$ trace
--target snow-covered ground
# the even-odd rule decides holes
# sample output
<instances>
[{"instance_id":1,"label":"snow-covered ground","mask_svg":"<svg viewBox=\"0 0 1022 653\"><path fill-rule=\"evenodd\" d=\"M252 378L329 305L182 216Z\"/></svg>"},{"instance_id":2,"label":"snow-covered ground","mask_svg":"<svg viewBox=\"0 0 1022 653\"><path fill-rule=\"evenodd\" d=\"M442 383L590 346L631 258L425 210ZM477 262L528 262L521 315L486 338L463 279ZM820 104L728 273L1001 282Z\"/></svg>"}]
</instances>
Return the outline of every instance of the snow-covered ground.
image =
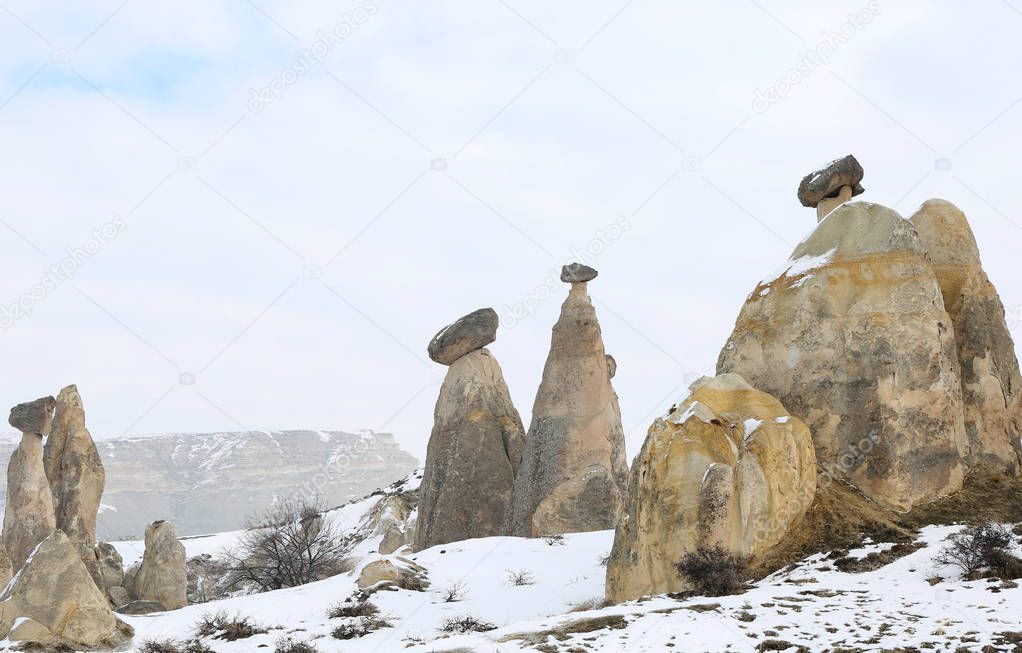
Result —
<instances>
[{"instance_id":1,"label":"snow-covered ground","mask_svg":"<svg viewBox=\"0 0 1022 653\"><path fill-rule=\"evenodd\" d=\"M925 547L871 572L847 573L837 570L826 555L815 555L764 579L742 595L677 599L664 596L602 608L573 612L580 604L598 605L603 598L605 566L613 538L612 531L567 535L561 543L505 537L484 538L436 547L405 556L427 569L430 587L424 591L379 591L370 598L391 625L354 640L334 640L331 630L354 619L329 619L327 609L353 595L361 566L385 556L370 554L353 572L301 587L196 605L173 612L124 618L136 629L136 646L146 639L188 639L202 613L221 611L248 617L270 632L234 642L203 640L219 653L273 649L275 641L285 635L312 642L319 651L406 651L410 653L453 651L578 651L733 651L784 650L782 642L817 652L830 649L876 651L908 647L942 651L978 651L998 641L999 633L1022 631L1022 589L984 580L962 582L952 569L938 567L933 560L944 539L959 528L936 526L923 529L919 541ZM470 615L497 627L489 632L450 635L440 630L445 619ZM185 540L189 555L212 553L235 538L233 533ZM354 521L374 503L371 499L345 506L337 517ZM140 553L136 543L117 543L126 561ZM849 553L854 558L891 547L881 542ZM533 584L515 585L508 577L514 572L526 572ZM461 600L445 603L444 590L460 585ZM374 546L370 541L361 547L363 554ZM988 650L1014 650L1006 644Z\"/></svg>"}]
</instances>

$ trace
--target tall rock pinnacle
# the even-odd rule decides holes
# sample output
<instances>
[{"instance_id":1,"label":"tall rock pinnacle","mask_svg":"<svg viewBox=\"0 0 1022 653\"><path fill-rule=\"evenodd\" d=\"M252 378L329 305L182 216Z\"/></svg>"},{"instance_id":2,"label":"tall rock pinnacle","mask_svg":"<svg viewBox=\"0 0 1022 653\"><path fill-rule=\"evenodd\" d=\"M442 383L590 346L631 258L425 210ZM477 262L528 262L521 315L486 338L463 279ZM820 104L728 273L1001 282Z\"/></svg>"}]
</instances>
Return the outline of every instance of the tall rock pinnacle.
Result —
<instances>
[{"instance_id":1,"label":"tall rock pinnacle","mask_svg":"<svg viewBox=\"0 0 1022 653\"><path fill-rule=\"evenodd\" d=\"M3 542L9 555L15 573L21 568L37 545L53 533L56 527L53 498L43 465L43 438L50 433L56 401L50 396L14 406L11 411L9 424L22 432L21 442L12 455L8 467L6 504L3 522Z\"/></svg>"},{"instance_id":2,"label":"tall rock pinnacle","mask_svg":"<svg viewBox=\"0 0 1022 653\"><path fill-rule=\"evenodd\" d=\"M430 358L449 366L434 410L434 424L428 445L413 547L418 550L439 544L500 534L521 452L524 431L520 417L512 402L499 365L485 345L495 341L498 320L494 310L487 308L471 313L440 331L429 345Z\"/></svg>"},{"instance_id":3,"label":"tall rock pinnacle","mask_svg":"<svg viewBox=\"0 0 1022 653\"><path fill-rule=\"evenodd\" d=\"M587 291L587 282L596 277L596 270L577 263L563 266L561 280L572 284L569 295L562 305L559 319L553 328L551 346L538 392L505 527L506 534L528 537L614 528L619 515L628 475L620 413L611 381L611 359L605 354L601 331Z\"/></svg>"}]
</instances>

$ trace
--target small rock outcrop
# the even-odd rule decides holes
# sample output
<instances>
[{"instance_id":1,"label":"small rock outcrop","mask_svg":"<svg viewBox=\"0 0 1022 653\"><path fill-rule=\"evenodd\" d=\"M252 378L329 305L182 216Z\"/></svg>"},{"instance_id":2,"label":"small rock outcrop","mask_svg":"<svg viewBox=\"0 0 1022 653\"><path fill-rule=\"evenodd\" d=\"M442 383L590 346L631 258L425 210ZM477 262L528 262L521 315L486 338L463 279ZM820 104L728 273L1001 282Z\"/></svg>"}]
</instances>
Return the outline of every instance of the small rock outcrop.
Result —
<instances>
[{"instance_id":1,"label":"small rock outcrop","mask_svg":"<svg viewBox=\"0 0 1022 653\"><path fill-rule=\"evenodd\" d=\"M406 558L399 556L393 556L372 561L364 565L359 574L356 585L361 589L369 588L380 584L390 586L405 587L411 589L420 589L428 585L425 568Z\"/></svg>"},{"instance_id":2,"label":"small rock outcrop","mask_svg":"<svg viewBox=\"0 0 1022 653\"><path fill-rule=\"evenodd\" d=\"M175 529L172 523L165 521L155 521L147 527L145 535L145 548L142 563L126 582L126 589L132 601L157 602L166 610L174 610L187 605L187 586L186 553L185 548L177 538Z\"/></svg>"},{"instance_id":3,"label":"small rock outcrop","mask_svg":"<svg viewBox=\"0 0 1022 653\"><path fill-rule=\"evenodd\" d=\"M598 271L593 268L580 263L575 262L562 266L560 277L561 281L567 283L584 283L595 279L598 275Z\"/></svg>"},{"instance_id":4,"label":"small rock outcrop","mask_svg":"<svg viewBox=\"0 0 1022 653\"><path fill-rule=\"evenodd\" d=\"M835 477L848 480L869 497L888 508L903 511L961 488L966 470L962 459L968 451L955 333L925 247L912 223L886 207L866 202L851 202L834 209L793 252L784 272L758 285L744 303L733 332L718 359L717 374L738 373L757 389L771 394L810 427L820 465Z\"/></svg>"},{"instance_id":5,"label":"small rock outcrop","mask_svg":"<svg viewBox=\"0 0 1022 653\"><path fill-rule=\"evenodd\" d=\"M50 535L56 528L53 498L43 465L43 440L50 432L56 402L53 397L46 397L30 402L20 404L11 409L9 424L22 432L20 444L11 457L7 470L7 492L3 523L3 542L15 572L20 569L37 545Z\"/></svg>"},{"instance_id":6,"label":"small rock outcrop","mask_svg":"<svg viewBox=\"0 0 1022 653\"><path fill-rule=\"evenodd\" d=\"M98 563L95 556L97 516L105 482L105 472L94 442L85 425L85 416L81 398L75 385L70 385L61 390L56 399L56 407L51 431L46 440L43 456L44 466L55 505L56 527L64 532L78 547L86 566L98 581Z\"/></svg>"},{"instance_id":7,"label":"small rock outcrop","mask_svg":"<svg viewBox=\"0 0 1022 653\"><path fill-rule=\"evenodd\" d=\"M499 320L495 311L491 308L483 308L466 315L438 332L429 343L427 351L431 360L444 365L451 365L459 358L473 351L478 350L495 341Z\"/></svg>"},{"instance_id":8,"label":"small rock outcrop","mask_svg":"<svg viewBox=\"0 0 1022 653\"><path fill-rule=\"evenodd\" d=\"M828 163L824 168L808 174L802 179L797 192L798 198L803 206L816 208L819 221L838 205L865 191L860 182L865 174L863 168L852 154Z\"/></svg>"},{"instance_id":9,"label":"small rock outcrop","mask_svg":"<svg viewBox=\"0 0 1022 653\"><path fill-rule=\"evenodd\" d=\"M983 467L1016 476L1020 470L1020 435L1022 431L1022 380L1012 338L1006 323L1004 307L996 290L983 269L978 246L966 216L952 203L937 198L924 203L911 218L926 249L929 261L937 278L945 307L954 326L954 335L960 368L968 448L967 461L970 467Z\"/></svg>"},{"instance_id":10,"label":"small rock outcrop","mask_svg":"<svg viewBox=\"0 0 1022 653\"><path fill-rule=\"evenodd\" d=\"M791 525L807 511L816 492L816 459L809 430L803 422L791 416L777 399L752 387L737 374L698 379L690 388L690 396L652 424L643 447L632 466L624 518L617 528L607 571L606 597L615 603L647 595L686 589L675 568L681 557L701 546L720 546L742 557L752 557L770 549L783 539Z\"/></svg>"},{"instance_id":11,"label":"small rock outcrop","mask_svg":"<svg viewBox=\"0 0 1022 653\"><path fill-rule=\"evenodd\" d=\"M434 424L428 445L415 530L414 545L417 550L444 543L499 534L508 505L521 453L524 430L520 417L512 402L500 367L493 355L485 348L476 348L453 360L444 379L434 411ZM454 342L460 342L459 351L471 340L458 335L480 310L444 329L438 337L448 333ZM476 343L494 341L491 336L474 339Z\"/></svg>"},{"instance_id":12,"label":"small rock outcrop","mask_svg":"<svg viewBox=\"0 0 1022 653\"><path fill-rule=\"evenodd\" d=\"M133 633L131 628L117 619L104 596L96 586L81 560L77 548L62 531L56 530L41 542L31 557L0 597L0 632L13 640L38 642L52 645L113 647L130 638Z\"/></svg>"},{"instance_id":13,"label":"small rock outcrop","mask_svg":"<svg viewBox=\"0 0 1022 653\"><path fill-rule=\"evenodd\" d=\"M605 354L601 331L585 282L573 282L552 333L551 346L533 408L532 418L504 529L507 535L530 537L613 528L617 522L627 481L627 466L620 412L611 382L611 360ZM561 276L567 279L593 277L595 272L578 276L566 266Z\"/></svg>"}]
</instances>

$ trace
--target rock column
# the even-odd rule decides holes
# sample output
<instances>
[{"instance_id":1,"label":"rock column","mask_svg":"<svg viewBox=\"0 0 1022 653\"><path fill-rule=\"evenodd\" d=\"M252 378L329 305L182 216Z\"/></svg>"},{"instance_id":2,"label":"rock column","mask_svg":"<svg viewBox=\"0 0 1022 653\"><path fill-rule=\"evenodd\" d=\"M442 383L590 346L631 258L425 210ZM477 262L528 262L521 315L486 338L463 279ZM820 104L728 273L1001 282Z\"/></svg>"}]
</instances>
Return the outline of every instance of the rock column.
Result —
<instances>
[{"instance_id":1,"label":"rock column","mask_svg":"<svg viewBox=\"0 0 1022 653\"><path fill-rule=\"evenodd\" d=\"M7 473L7 493L3 524L3 541L15 573L22 567L37 545L54 532L56 525L53 498L43 465L43 439L50 433L55 405L55 399L51 396L15 406L11 411L9 419L10 425L22 432L21 442L11 457Z\"/></svg>"},{"instance_id":2,"label":"rock column","mask_svg":"<svg viewBox=\"0 0 1022 653\"><path fill-rule=\"evenodd\" d=\"M616 395L611 384L611 368L616 369L616 363L605 354L601 331L587 291L587 282L598 276L595 269L575 263L562 268L561 280L572 285L568 297L562 305L559 319L553 328L551 347L533 409L532 422L525 443L522 460L505 526L505 534L530 537L613 528L617 521L627 480L623 431Z\"/></svg>"},{"instance_id":3,"label":"rock column","mask_svg":"<svg viewBox=\"0 0 1022 653\"><path fill-rule=\"evenodd\" d=\"M416 550L443 543L500 534L520 458L524 431L521 419L511 400L500 366L485 346L495 340L498 321L496 312L488 308L467 315L438 333L429 346L430 358L449 367L434 412L434 425L428 445L414 540Z\"/></svg>"}]
</instances>

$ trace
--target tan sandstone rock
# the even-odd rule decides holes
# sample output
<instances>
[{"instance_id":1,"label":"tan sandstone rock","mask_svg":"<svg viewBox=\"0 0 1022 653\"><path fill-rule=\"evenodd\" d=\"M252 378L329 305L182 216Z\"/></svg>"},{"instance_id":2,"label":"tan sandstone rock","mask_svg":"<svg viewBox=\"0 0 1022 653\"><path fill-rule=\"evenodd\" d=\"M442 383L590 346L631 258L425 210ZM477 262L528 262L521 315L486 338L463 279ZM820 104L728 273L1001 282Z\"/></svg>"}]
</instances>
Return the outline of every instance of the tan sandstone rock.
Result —
<instances>
[{"instance_id":1,"label":"tan sandstone rock","mask_svg":"<svg viewBox=\"0 0 1022 653\"><path fill-rule=\"evenodd\" d=\"M691 387L689 396L650 427L645 443L632 465L625 517L618 526L607 572L606 597L616 602L685 588L675 569L676 563L686 554L702 546L721 546L743 557L753 557L775 546L809 507L816 491L816 459L809 430L802 421L791 416L774 397L754 389L737 374L698 379Z\"/></svg>"},{"instance_id":2,"label":"tan sandstone rock","mask_svg":"<svg viewBox=\"0 0 1022 653\"><path fill-rule=\"evenodd\" d=\"M794 251L783 273L756 286L740 312L734 331L719 356L717 374L738 373L756 388L776 396L790 412L809 425L820 464L829 473L850 481L869 497L887 507L903 511L961 488L964 476L963 456L968 452L954 328L924 246L911 222L886 207L866 202L850 202L834 209Z\"/></svg>"},{"instance_id":3,"label":"tan sandstone rock","mask_svg":"<svg viewBox=\"0 0 1022 653\"><path fill-rule=\"evenodd\" d=\"M393 556L372 561L364 565L359 574L356 585L362 590L380 583L394 584L400 586L409 586L413 581L416 587L423 583L422 579L426 569L410 560L399 556Z\"/></svg>"},{"instance_id":4,"label":"tan sandstone rock","mask_svg":"<svg viewBox=\"0 0 1022 653\"><path fill-rule=\"evenodd\" d=\"M85 416L81 399L75 384L62 389L57 397L53 425L44 448L44 466L55 504L56 526L77 544L84 563L96 580L100 583L98 562L94 550L96 543L96 525L99 506L105 483L105 472L94 442L85 425Z\"/></svg>"},{"instance_id":5,"label":"tan sandstone rock","mask_svg":"<svg viewBox=\"0 0 1022 653\"><path fill-rule=\"evenodd\" d=\"M953 323L961 376L965 415L965 428L969 443L967 459L970 467L984 467L1014 475L1020 472L1019 438L1022 433L1022 381L1012 339L1006 323L1004 307L996 290L983 269L977 244L967 218L956 206L944 200L932 199L924 203L911 218L926 249L940 287L945 307Z\"/></svg>"},{"instance_id":6,"label":"tan sandstone rock","mask_svg":"<svg viewBox=\"0 0 1022 653\"><path fill-rule=\"evenodd\" d=\"M429 440L419 503L414 542L416 550L443 543L499 534L510 497L524 437L521 419L511 400L500 366L488 349L480 349L461 356L451 364L440 390L434 413L434 426Z\"/></svg>"},{"instance_id":7,"label":"tan sandstone rock","mask_svg":"<svg viewBox=\"0 0 1022 653\"><path fill-rule=\"evenodd\" d=\"M0 632L22 640L109 647L115 646L131 636L131 628L117 619L103 594L96 586L79 557L77 547L59 530L53 532L35 549L34 553L0 597Z\"/></svg>"},{"instance_id":8,"label":"tan sandstone rock","mask_svg":"<svg viewBox=\"0 0 1022 653\"><path fill-rule=\"evenodd\" d=\"M155 521L147 527L145 535L145 549L141 565L125 582L128 593L133 601L154 602L160 603L166 610L174 610L187 605L187 580L185 548L177 538L175 529L172 523L165 521Z\"/></svg>"},{"instance_id":9,"label":"tan sandstone rock","mask_svg":"<svg viewBox=\"0 0 1022 653\"><path fill-rule=\"evenodd\" d=\"M16 406L12 409L9 423L22 431L21 442L12 455L7 470L7 491L3 525L3 542L15 571L19 570L35 547L56 529L53 499L43 466L43 439L50 431L55 403L53 397L46 397Z\"/></svg>"},{"instance_id":10,"label":"tan sandstone rock","mask_svg":"<svg viewBox=\"0 0 1022 653\"><path fill-rule=\"evenodd\" d=\"M600 328L584 282L574 282L561 309L560 317L553 328L551 346L538 392L505 527L505 534L527 537L607 529L616 526L627 481L627 466L620 412L611 381Z\"/></svg>"},{"instance_id":11,"label":"tan sandstone rock","mask_svg":"<svg viewBox=\"0 0 1022 653\"><path fill-rule=\"evenodd\" d=\"M5 546L0 542L0 586L5 587L9 583L13 576L13 569L12 562Z\"/></svg>"}]
</instances>

